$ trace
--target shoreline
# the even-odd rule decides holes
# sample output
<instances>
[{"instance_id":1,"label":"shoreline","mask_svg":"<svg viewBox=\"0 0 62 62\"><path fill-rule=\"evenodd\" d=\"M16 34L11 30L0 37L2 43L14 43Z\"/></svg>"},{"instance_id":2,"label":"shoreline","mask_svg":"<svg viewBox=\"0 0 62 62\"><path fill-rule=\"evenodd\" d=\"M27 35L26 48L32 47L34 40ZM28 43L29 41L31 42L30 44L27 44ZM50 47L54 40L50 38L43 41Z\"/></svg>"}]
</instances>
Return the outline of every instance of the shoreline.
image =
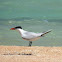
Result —
<instances>
[{"instance_id":1,"label":"shoreline","mask_svg":"<svg viewBox=\"0 0 62 62\"><path fill-rule=\"evenodd\" d=\"M3 62L49 62L47 61L52 62L62 62L62 47L51 47L37 46L33 46L29 47L25 46L0 46L0 61ZM13 58L13 59L12 60L12 58Z\"/></svg>"}]
</instances>

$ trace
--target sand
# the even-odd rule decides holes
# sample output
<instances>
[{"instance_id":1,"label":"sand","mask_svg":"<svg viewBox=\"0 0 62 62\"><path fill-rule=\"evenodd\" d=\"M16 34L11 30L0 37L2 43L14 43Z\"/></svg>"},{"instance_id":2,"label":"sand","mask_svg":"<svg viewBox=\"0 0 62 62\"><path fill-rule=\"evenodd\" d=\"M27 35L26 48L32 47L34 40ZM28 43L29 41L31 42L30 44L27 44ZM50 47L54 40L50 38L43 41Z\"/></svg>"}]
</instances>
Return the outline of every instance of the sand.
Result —
<instances>
[{"instance_id":1,"label":"sand","mask_svg":"<svg viewBox=\"0 0 62 62\"><path fill-rule=\"evenodd\" d=\"M26 46L0 46L0 62L62 62L62 47L49 47L35 46L30 47Z\"/></svg>"}]
</instances>

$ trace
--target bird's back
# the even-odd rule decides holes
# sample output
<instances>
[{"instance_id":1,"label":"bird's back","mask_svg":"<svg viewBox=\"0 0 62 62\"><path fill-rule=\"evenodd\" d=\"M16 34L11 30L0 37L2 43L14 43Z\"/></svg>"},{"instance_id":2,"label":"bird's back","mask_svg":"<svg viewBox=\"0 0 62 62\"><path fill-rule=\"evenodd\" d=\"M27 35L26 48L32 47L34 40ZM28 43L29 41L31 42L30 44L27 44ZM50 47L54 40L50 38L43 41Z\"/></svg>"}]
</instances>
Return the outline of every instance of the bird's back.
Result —
<instances>
[{"instance_id":1,"label":"bird's back","mask_svg":"<svg viewBox=\"0 0 62 62\"><path fill-rule=\"evenodd\" d=\"M41 34L39 33L37 33L25 31L22 36L23 37L29 39L35 38L41 36Z\"/></svg>"}]
</instances>

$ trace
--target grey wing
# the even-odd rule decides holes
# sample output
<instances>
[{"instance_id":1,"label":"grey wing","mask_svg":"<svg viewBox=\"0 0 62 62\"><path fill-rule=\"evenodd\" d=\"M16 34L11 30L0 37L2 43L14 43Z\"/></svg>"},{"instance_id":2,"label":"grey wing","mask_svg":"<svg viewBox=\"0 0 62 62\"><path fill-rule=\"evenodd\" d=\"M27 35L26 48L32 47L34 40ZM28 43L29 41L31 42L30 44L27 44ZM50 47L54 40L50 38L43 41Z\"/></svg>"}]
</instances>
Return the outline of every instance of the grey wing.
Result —
<instances>
[{"instance_id":1,"label":"grey wing","mask_svg":"<svg viewBox=\"0 0 62 62\"><path fill-rule=\"evenodd\" d=\"M29 32L25 32L24 35L25 33L24 38L30 39L35 38L41 36L41 34L39 33Z\"/></svg>"},{"instance_id":2,"label":"grey wing","mask_svg":"<svg viewBox=\"0 0 62 62\"><path fill-rule=\"evenodd\" d=\"M37 38L35 37L40 37L52 31L50 30L47 31L43 33L37 33L25 31L23 36L21 37L28 39Z\"/></svg>"}]
</instances>

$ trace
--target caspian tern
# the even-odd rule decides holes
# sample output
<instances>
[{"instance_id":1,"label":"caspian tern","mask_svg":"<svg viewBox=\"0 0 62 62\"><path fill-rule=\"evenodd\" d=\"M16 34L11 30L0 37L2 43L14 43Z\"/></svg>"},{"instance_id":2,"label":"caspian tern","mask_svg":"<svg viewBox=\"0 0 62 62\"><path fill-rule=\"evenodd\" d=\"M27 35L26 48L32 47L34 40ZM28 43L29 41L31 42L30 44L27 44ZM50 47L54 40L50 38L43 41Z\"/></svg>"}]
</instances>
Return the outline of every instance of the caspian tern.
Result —
<instances>
[{"instance_id":1,"label":"caspian tern","mask_svg":"<svg viewBox=\"0 0 62 62\"><path fill-rule=\"evenodd\" d=\"M51 30L45 31L47 32L39 33L30 32L23 30L21 26L17 26L17 27L12 28L9 30L18 30L20 34L23 39L29 41L29 46L33 45L32 44L32 41L34 41L40 38L46 34L50 32L51 32Z\"/></svg>"}]
</instances>

